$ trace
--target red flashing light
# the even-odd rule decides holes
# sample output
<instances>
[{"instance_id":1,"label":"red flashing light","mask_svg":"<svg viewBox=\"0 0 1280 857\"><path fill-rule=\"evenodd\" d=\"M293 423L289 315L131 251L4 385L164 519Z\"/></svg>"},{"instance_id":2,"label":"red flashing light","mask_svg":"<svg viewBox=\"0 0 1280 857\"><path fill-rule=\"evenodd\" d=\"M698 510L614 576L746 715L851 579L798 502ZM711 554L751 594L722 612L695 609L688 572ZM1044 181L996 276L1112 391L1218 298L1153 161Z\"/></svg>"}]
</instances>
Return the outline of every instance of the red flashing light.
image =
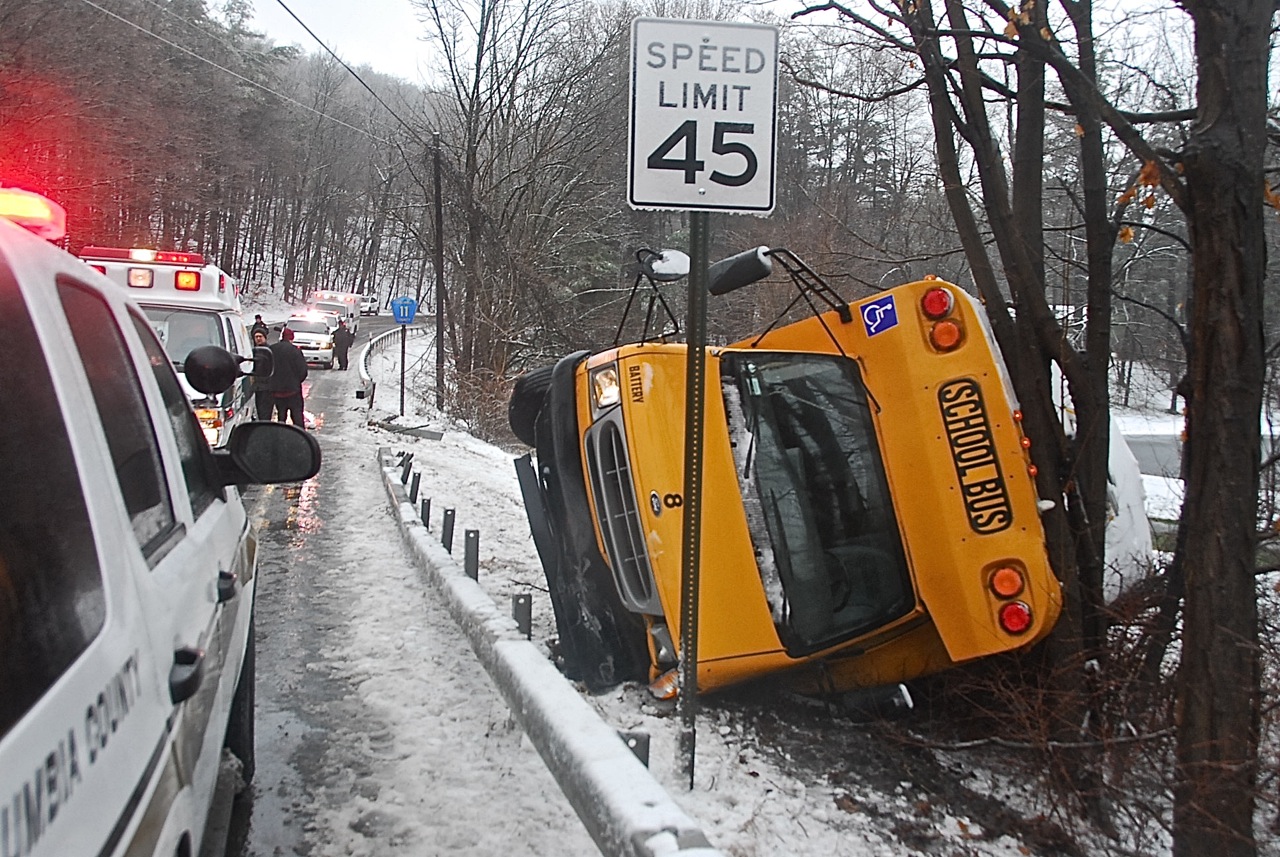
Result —
<instances>
[{"instance_id":1,"label":"red flashing light","mask_svg":"<svg viewBox=\"0 0 1280 857\"><path fill-rule=\"evenodd\" d=\"M61 240L66 234L66 223L65 210L58 204L39 194L11 187L0 187L0 216L8 219L38 236L49 241Z\"/></svg>"},{"instance_id":2,"label":"red flashing light","mask_svg":"<svg viewBox=\"0 0 1280 857\"><path fill-rule=\"evenodd\" d=\"M198 291L200 288L200 274L196 271L184 271L175 271L174 278L174 286L176 290L183 291Z\"/></svg>"},{"instance_id":3,"label":"red flashing light","mask_svg":"<svg viewBox=\"0 0 1280 857\"><path fill-rule=\"evenodd\" d=\"M106 270L105 266L93 264L89 266L101 274L106 274Z\"/></svg>"},{"instance_id":4,"label":"red flashing light","mask_svg":"<svg viewBox=\"0 0 1280 857\"><path fill-rule=\"evenodd\" d=\"M1002 605L998 612L999 623L1002 629L1011 634L1020 634L1025 632L1032 626L1032 614L1029 606L1020 601L1016 601Z\"/></svg>"},{"instance_id":5,"label":"red flashing light","mask_svg":"<svg viewBox=\"0 0 1280 857\"><path fill-rule=\"evenodd\" d=\"M83 259L88 259L170 264L193 266L202 266L206 263L202 254L176 251L161 251L144 248L115 248L88 246L81 249L79 256Z\"/></svg>"},{"instance_id":6,"label":"red flashing light","mask_svg":"<svg viewBox=\"0 0 1280 857\"><path fill-rule=\"evenodd\" d=\"M954 297L946 288L935 287L927 290L921 299L921 307L927 318L934 320L940 319L950 314L954 306Z\"/></svg>"}]
</instances>

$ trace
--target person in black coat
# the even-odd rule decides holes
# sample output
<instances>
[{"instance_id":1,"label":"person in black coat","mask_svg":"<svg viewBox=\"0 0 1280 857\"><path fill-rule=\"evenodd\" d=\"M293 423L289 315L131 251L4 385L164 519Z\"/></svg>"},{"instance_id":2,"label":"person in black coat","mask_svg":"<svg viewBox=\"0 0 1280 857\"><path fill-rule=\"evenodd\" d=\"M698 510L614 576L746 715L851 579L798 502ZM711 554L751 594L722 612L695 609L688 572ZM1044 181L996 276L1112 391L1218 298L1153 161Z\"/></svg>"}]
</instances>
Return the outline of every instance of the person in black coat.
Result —
<instances>
[{"instance_id":1,"label":"person in black coat","mask_svg":"<svg viewBox=\"0 0 1280 857\"><path fill-rule=\"evenodd\" d=\"M254 323L250 327L249 331L251 335L261 332L265 338L270 330L267 325L263 320L262 315L256 314Z\"/></svg>"},{"instance_id":2,"label":"person in black coat","mask_svg":"<svg viewBox=\"0 0 1280 857\"><path fill-rule=\"evenodd\" d=\"M285 422L286 418L295 425L305 429L302 383L308 377L308 369L305 357L299 348L293 344L294 332L286 326L281 332L280 339L269 346L273 354L274 369L268 384L273 396L277 421Z\"/></svg>"},{"instance_id":3,"label":"person in black coat","mask_svg":"<svg viewBox=\"0 0 1280 857\"><path fill-rule=\"evenodd\" d=\"M355 336L346 325L345 321L340 320L337 329L334 333L333 340L334 357L339 369L344 370L348 369L348 353L351 346L355 341Z\"/></svg>"},{"instance_id":4,"label":"person in black coat","mask_svg":"<svg viewBox=\"0 0 1280 857\"><path fill-rule=\"evenodd\" d=\"M270 387L271 377L252 377L251 382L254 393L255 409L255 419L262 421L272 420L274 408L274 396ZM255 347L269 347L267 341L267 334L265 330L253 330L253 343Z\"/></svg>"}]
</instances>

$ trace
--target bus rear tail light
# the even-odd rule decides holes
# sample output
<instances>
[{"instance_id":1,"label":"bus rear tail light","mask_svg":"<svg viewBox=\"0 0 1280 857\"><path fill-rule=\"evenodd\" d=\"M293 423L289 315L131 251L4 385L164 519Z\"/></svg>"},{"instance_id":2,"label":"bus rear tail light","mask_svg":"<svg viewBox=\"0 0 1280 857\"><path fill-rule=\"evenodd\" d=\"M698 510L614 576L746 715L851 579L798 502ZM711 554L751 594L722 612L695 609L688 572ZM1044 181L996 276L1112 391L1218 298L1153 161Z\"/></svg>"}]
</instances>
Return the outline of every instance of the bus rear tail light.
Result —
<instances>
[{"instance_id":1,"label":"bus rear tail light","mask_svg":"<svg viewBox=\"0 0 1280 857\"><path fill-rule=\"evenodd\" d=\"M1011 634L1020 634L1025 632L1032 626L1032 615L1030 607L1021 601L1015 601L1002 605L998 612L999 624L1004 631Z\"/></svg>"},{"instance_id":2,"label":"bus rear tail light","mask_svg":"<svg viewBox=\"0 0 1280 857\"><path fill-rule=\"evenodd\" d=\"M954 307L954 298L949 290L939 287L935 287L927 290L921 299L921 309L930 320L939 320L950 314Z\"/></svg>"},{"instance_id":3,"label":"bus rear tail light","mask_svg":"<svg viewBox=\"0 0 1280 857\"><path fill-rule=\"evenodd\" d=\"M943 320L934 324L929 333L930 342L937 351L947 352L953 350L959 346L963 338L962 329L958 323L950 320Z\"/></svg>"},{"instance_id":4,"label":"bus rear tail light","mask_svg":"<svg viewBox=\"0 0 1280 857\"><path fill-rule=\"evenodd\" d=\"M994 593L1002 598L1013 598L1021 594L1025 585L1025 581L1022 572L1018 569L1011 566L1003 566L996 569L990 580L990 587Z\"/></svg>"},{"instance_id":5,"label":"bus rear tail light","mask_svg":"<svg viewBox=\"0 0 1280 857\"><path fill-rule=\"evenodd\" d=\"M199 272L193 271L177 271L174 275L174 288L180 291L198 291L200 287L200 276Z\"/></svg>"}]
</instances>

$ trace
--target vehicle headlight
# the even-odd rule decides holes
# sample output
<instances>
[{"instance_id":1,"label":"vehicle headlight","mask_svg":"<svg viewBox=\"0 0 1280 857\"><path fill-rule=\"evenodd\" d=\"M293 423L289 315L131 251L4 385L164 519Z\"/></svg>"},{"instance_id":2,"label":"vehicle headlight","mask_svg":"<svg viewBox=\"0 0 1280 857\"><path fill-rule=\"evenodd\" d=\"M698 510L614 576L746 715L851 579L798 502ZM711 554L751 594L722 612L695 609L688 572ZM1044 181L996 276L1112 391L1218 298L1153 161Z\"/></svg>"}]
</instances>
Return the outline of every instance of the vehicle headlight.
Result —
<instances>
[{"instance_id":1,"label":"vehicle headlight","mask_svg":"<svg viewBox=\"0 0 1280 857\"><path fill-rule=\"evenodd\" d=\"M609 364L591 372L591 382L594 401L597 408L603 408L618 404L620 400L620 390L618 372L616 364Z\"/></svg>"}]
</instances>

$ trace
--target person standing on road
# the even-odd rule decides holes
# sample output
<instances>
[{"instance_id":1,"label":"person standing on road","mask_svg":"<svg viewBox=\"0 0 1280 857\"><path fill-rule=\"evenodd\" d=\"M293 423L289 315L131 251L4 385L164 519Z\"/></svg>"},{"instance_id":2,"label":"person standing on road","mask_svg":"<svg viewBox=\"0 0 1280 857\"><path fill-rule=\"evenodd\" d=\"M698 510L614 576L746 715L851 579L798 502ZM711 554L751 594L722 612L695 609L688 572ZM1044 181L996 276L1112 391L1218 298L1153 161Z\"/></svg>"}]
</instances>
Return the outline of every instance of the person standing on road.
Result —
<instances>
[{"instance_id":1,"label":"person standing on road","mask_svg":"<svg viewBox=\"0 0 1280 857\"><path fill-rule=\"evenodd\" d=\"M308 375L306 359L299 348L293 344L294 332L285 326L278 341L270 345L274 360L274 370L267 383L272 393L277 421L285 422L287 417L294 425L305 429L302 384Z\"/></svg>"},{"instance_id":2,"label":"person standing on road","mask_svg":"<svg viewBox=\"0 0 1280 857\"><path fill-rule=\"evenodd\" d=\"M267 325L263 320L261 314L257 314L253 323L250 328L250 334L253 335L261 332L265 338L267 336L269 329Z\"/></svg>"},{"instance_id":3,"label":"person standing on road","mask_svg":"<svg viewBox=\"0 0 1280 857\"><path fill-rule=\"evenodd\" d=\"M355 336L346 325L345 320L340 320L333 337L334 356L340 370L348 370L349 349L355 340Z\"/></svg>"},{"instance_id":4,"label":"person standing on road","mask_svg":"<svg viewBox=\"0 0 1280 857\"><path fill-rule=\"evenodd\" d=\"M255 410L256 419L262 421L271 421L273 412L275 400L270 386L272 378L268 377L253 377L251 380L254 392ZM253 330L253 347L269 347L267 341L267 330Z\"/></svg>"}]
</instances>

